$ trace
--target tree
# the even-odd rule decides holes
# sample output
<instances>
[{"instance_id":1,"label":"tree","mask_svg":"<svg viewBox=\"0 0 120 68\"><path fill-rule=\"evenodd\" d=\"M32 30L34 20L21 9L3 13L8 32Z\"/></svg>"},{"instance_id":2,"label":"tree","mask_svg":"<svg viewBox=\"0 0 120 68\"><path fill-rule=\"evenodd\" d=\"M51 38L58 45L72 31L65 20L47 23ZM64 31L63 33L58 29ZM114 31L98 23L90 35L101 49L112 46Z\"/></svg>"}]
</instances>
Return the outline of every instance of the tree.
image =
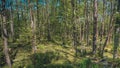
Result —
<instances>
[{"instance_id":1,"label":"tree","mask_svg":"<svg viewBox=\"0 0 120 68\"><path fill-rule=\"evenodd\" d=\"M119 44L120 40L119 42L120 36L120 0L117 0L118 4L117 5L117 14L115 23L114 32L114 41L113 54L113 58L114 60L117 56L117 51Z\"/></svg>"},{"instance_id":2,"label":"tree","mask_svg":"<svg viewBox=\"0 0 120 68\"><path fill-rule=\"evenodd\" d=\"M76 20L76 14L75 16L76 12L76 0L71 0L72 12L72 16L71 20L73 33L73 41L74 45L73 43L74 47L74 48L76 52L76 57L77 55L77 36L76 23L75 18Z\"/></svg>"},{"instance_id":3,"label":"tree","mask_svg":"<svg viewBox=\"0 0 120 68\"><path fill-rule=\"evenodd\" d=\"M114 22L113 23L114 20L115 8L116 7L112 8L111 6L111 13L109 21L108 33L107 34L104 42L103 45L101 52L101 56L102 58L104 54L104 50L107 45L109 39L112 32L113 32L114 28L113 24ZM114 3L114 5L115 5L115 4Z\"/></svg>"},{"instance_id":4,"label":"tree","mask_svg":"<svg viewBox=\"0 0 120 68\"><path fill-rule=\"evenodd\" d=\"M97 2L98 4L97 0L94 0L94 4L93 13L93 20L94 18L93 27L93 51L92 49L93 54L96 54L97 42L97 23L98 19L97 10Z\"/></svg>"},{"instance_id":5,"label":"tree","mask_svg":"<svg viewBox=\"0 0 120 68\"><path fill-rule=\"evenodd\" d=\"M33 5L32 5L30 0L29 1L30 13L30 19L31 23L32 35L32 47L33 53L36 53L36 22L33 10L32 9Z\"/></svg>"},{"instance_id":6,"label":"tree","mask_svg":"<svg viewBox=\"0 0 120 68\"><path fill-rule=\"evenodd\" d=\"M12 68L12 66L9 54L8 49L8 40L7 27L7 23L6 19L7 21L7 16L6 11L7 11L5 7L5 2L7 1L3 0L2 1L2 20L3 18L2 22L3 20L2 27L2 32L3 30L2 34L3 38L4 43L3 41L4 47L4 52L7 64L8 64L9 68Z\"/></svg>"},{"instance_id":7,"label":"tree","mask_svg":"<svg viewBox=\"0 0 120 68\"><path fill-rule=\"evenodd\" d=\"M86 42L88 46L89 44L89 9L88 0L85 0L85 25L86 23L85 27L85 31L87 32L85 32L86 36Z\"/></svg>"},{"instance_id":8,"label":"tree","mask_svg":"<svg viewBox=\"0 0 120 68\"><path fill-rule=\"evenodd\" d=\"M10 22L11 22L10 25L11 34L11 38L14 39L13 37L14 35L14 29L13 16L13 5L12 7L13 4L11 0L10 7L10 19L11 17Z\"/></svg>"}]
</instances>

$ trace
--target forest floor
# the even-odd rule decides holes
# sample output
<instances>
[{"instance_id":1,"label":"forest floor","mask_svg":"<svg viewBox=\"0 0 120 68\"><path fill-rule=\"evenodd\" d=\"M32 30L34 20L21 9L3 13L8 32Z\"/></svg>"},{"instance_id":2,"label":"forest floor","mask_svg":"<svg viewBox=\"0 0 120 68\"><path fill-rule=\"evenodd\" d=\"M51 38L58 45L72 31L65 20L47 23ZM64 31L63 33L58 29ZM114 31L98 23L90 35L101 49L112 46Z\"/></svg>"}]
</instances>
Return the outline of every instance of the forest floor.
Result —
<instances>
[{"instance_id":1,"label":"forest floor","mask_svg":"<svg viewBox=\"0 0 120 68\"><path fill-rule=\"evenodd\" d=\"M112 58L111 49L112 46L106 47L105 50L105 55L104 53L105 58L103 59L102 59L98 56L92 56L90 52L91 52L90 46L85 47L81 46L78 47L78 51L77 56L76 58L74 47L70 46L62 46L57 44L51 43L47 43L45 44L41 44L37 45L37 50L36 54L32 54L31 52L24 49L19 49L17 54L14 60L13 61L13 68L91 68L88 64L91 62L95 64L91 65L95 67L91 67L94 68L103 68L99 66L102 66L100 65L95 65L98 64L104 64L104 60L106 63L106 61L110 63L111 64L113 64L120 65L120 59L116 59L118 60L114 62ZM6 66L2 68L7 68ZM35 64L33 63L34 61L35 63ZM33 66L36 65L36 67ZM82 67L79 66L83 65L82 66ZM35 58L32 57L37 57ZM87 67L88 66L90 67Z\"/></svg>"}]
</instances>

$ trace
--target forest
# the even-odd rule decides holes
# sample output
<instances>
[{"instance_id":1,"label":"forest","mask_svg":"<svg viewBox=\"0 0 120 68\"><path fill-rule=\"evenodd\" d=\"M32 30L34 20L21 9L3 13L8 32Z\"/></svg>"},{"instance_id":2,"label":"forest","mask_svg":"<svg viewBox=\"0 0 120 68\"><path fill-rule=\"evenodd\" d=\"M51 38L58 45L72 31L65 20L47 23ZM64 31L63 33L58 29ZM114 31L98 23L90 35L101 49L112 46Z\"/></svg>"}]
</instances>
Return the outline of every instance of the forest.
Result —
<instances>
[{"instance_id":1,"label":"forest","mask_svg":"<svg viewBox=\"0 0 120 68\"><path fill-rule=\"evenodd\" d=\"M120 0L0 0L0 68L120 68Z\"/></svg>"}]
</instances>

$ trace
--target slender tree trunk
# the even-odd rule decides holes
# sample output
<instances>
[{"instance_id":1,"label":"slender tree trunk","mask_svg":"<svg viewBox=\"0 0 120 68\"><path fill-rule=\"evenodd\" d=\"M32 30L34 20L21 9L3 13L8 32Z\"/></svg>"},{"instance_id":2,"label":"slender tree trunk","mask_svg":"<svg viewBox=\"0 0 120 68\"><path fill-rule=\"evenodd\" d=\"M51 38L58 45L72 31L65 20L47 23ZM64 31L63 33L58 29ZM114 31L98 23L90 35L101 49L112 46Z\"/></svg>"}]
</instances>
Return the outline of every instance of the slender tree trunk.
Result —
<instances>
[{"instance_id":1,"label":"slender tree trunk","mask_svg":"<svg viewBox=\"0 0 120 68\"><path fill-rule=\"evenodd\" d=\"M38 33L39 37L38 35L39 43L41 39L41 30L39 30L41 26L40 18L39 13L40 15L39 6L39 2L40 1L36 0L37 8L37 19L36 23L39 25L37 25L38 29L37 27Z\"/></svg>"},{"instance_id":2,"label":"slender tree trunk","mask_svg":"<svg viewBox=\"0 0 120 68\"><path fill-rule=\"evenodd\" d=\"M12 68L12 66L10 58L8 51L8 38L6 26L6 19L4 15L3 18L3 37L4 43L3 41L4 47L4 52L7 64L8 64L9 68Z\"/></svg>"},{"instance_id":3,"label":"slender tree trunk","mask_svg":"<svg viewBox=\"0 0 120 68\"><path fill-rule=\"evenodd\" d=\"M2 32L3 30L2 34L3 38L4 43L3 41L4 47L4 52L6 61L9 67L10 68L12 68L12 66L9 54L8 49L8 37L7 32L7 28L6 24L7 26L6 19L7 15L6 14L5 2L7 1L3 0L2 1L2 20L3 18L2 22L3 20L2 27Z\"/></svg>"},{"instance_id":4,"label":"slender tree trunk","mask_svg":"<svg viewBox=\"0 0 120 68\"><path fill-rule=\"evenodd\" d=\"M97 44L97 17L98 19L97 10L97 0L94 0L94 9L93 13L94 11L93 17L94 21L93 26L93 52L92 50L93 54L96 54Z\"/></svg>"},{"instance_id":5,"label":"slender tree trunk","mask_svg":"<svg viewBox=\"0 0 120 68\"><path fill-rule=\"evenodd\" d=\"M85 24L86 28L85 26L86 31L85 29L86 33L85 31L86 35L86 42L88 46L89 40L89 24L88 17L89 19L88 13L89 15L88 10L88 0L85 0L85 22L86 26Z\"/></svg>"},{"instance_id":6,"label":"slender tree trunk","mask_svg":"<svg viewBox=\"0 0 120 68\"><path fill-rule=\"evenodd\" d=\"M32 47L32 53L35 54L36 52L37 47L36 46L36 19L34 18L36 18L32 9L33 7L33 5L31 5L31 1L30 0L28 1L30 10L29 9L30 17L31 24L31 28L32 32L31 30L32 35L31 39ZM34 54L33 60L34 58L33 62L34 68L35 68L36 61L35 63L36 58Z\"/></svg>"},{"instance_id":7,"label":"slender tree trunk","mask_svg":"<svg viewBox=\"0 0 120 68\"><path fill-rule=\"evenodd\" d=\"M106 46L110 36L114 28L113 23L114 18L113 20L114 11L113 11L110 17L110 27L108 29L108 34L107 35L104 43L101 51L101 56L102 58L104 54L104 50Z\"/></svg>"},{"instance_id":8,"label":"slender tree trunk","mask_svg":"<svg viewBox=\"0 0 120 68\"><path fill-rule=\"evenodd\" d=\"M50 28L50 22L48 18L47 20L47 24L48 22L47 27L47 40L50 41L51 41L51 37L50 30L51 26Z\"/></svg>"},{"instance_id":9,"label":"slender tree trunk","mask_svg":"<svg viewBox=\"0 0 120 68\"><path fill-rule=\"evenodd\" d=\"M102 14L103 18L103 19L101 23L100 32L100 43L99 54L101 57L101 53L100 55L102 48L102 46L103 42L102 44L103 38L104 26L105 16L104 18L105 14L105 0L103 0L103 16Z\"/></svg>"},{"instance_id":10,"label":"slender tree trunk","mask_svg":"<svg viewBox=\"0 0 120 68\"><path fill-rule=\"evenodd\" d=\"M19 4L18 0L14 1L16 2L16 6L17 16L17 21L18 23L20 19L19 16L18 4Z\"/></svg>"},{"instance_id":11,"label":"slender tree trunk","mask_svg":"<svg viewBox=\"0 0 120 68\"><path fill-rule=\"evenodd\" d=\"M62 32L61 31L62 35L62 45L65 46L66 44L66 18L67 16L65 14L65 18L64 21L65 19L64 26L60 26L64 29L61 30ZM63 0L63 10L66 11L65 6L65 0Z\"/></svg>"},{"instance_id":12,"label":"slender tree trunk","mask_svg":"<svg viewBox=\"0 0 120 68\"><path fill-rule=\"evenodd\" d=\"M116 19L114 31L114 41L113 54L113 59L117 58L117 50L119 45L120 39L120 20L119 16L118 17ZM118 2L117 9L118 15L119 15L120 15L120 0L116 1Z\"/></svg>"},{"instance_id":13,"label":"slender tree trunk","mask_svg":"<svg viewBox=\"0 0 120 68\"><path fill-rule=\"evenodd\" d=\"M9 21L11 22L10 25L11 35L12 41L14 38L13 39L14 36L14 27L13 18L13 14L11 13L13 13L12 9L13 11L12 7L12 3L11 5L10 16L11 20Z\"/></svg>"},{"instance_id":14,"label":"slender tree trunk","mask_svg":"<svg viewBox=\"0 0 120 68\"><path fill-rule=\"evenodd\" d=\"M36 53L36 22L35 24L36 20L35 22L35 16L33 15L32 6L31 4L30 6L30 2L29 0L30 12L30 17L31 23L32 35L32 47L33 53Z\"/></svg>"},{"instance_id":15,"label":"slender tree trunk","mask_svg":"<svg viewBox=\"0 0 120 68\"><path fill-rule=\"evenodd\" d=\"M49 4L49 0L45 0L48 1L46 5L46 12L47 16L46 14L47 18L46 16L47 28L47 40L50 41L52 40L50 30L51 28L50 23L50 19L49 21L50 17L50 13L49 10L50 12Z\"/></svg>"},{"instance_id":16,"label":"slender tree trunk","mask_svg":"<svg viewBox=\"0 0 120 68\"><path fill-rule=\"evenodd\" d=\"M111 7L110 5L111 13L112 15L113 12L113 8L114 10L113 5L114 7L113 1L111 1ZM108 27L108 31L111 26L111 23L113 22L110 22ZM108 43L110 43L111 38L112 37L108 38ZM112 31L110 34L111 37L112 33ZM110 16L111 19L111 15Z\"/></svg>"},{"instance_id":17,"label":"slender tree trunk","mask_svg":"<svg viewBox=\"0 0 120 68\"><path fill-rule=\"evenodd\" d=\"M114 42L113 53L113 59L117 58L117 51L119 44L120 40L119 42L120 32L120 27L116 27L115 25L115 29L114 33L115 31L114 35L115 34L114 38ZM120 23L120 22L119 21L119 23Z\"/></svg>"},{"instance_id":18,"label":"slender tree trunk","mask_svg":"<svg viewBox=\"0 0 120 68\"><path fill-rule=\"evenodd\" d=\"M84 26L83 28L84 24L85 23L81 23L81 31L80 40L83 41L84 33Z\"/></svg>"},{"instance_id":19,"label":"slender tree trunk","mask_svg":"<svg viewBox=\"0 0 120 68\"><path fill-rule=\"evenodd\" d=\"M2 15L0 13L0 37L2 37L2 32L3 34L2 27Z\"/></svg>"},{"instance_id":20,"label":"slender tree trunk","mask_svg":"<svg viewBox=\"0 0 120 68\"><path fill-rule=\"evenodd\" d=\"M73 28L72 26L73 32L73 38L74 48L76 52L75 54L77 57L77 38L76 29L76 25L75 27L76 23L75 18L75 14L76 10L75 12L76 7L75 3L77 2L75 0L71 0L72 10L72 18L71 22L73 23Z\"/></svg>"}]
</instances>

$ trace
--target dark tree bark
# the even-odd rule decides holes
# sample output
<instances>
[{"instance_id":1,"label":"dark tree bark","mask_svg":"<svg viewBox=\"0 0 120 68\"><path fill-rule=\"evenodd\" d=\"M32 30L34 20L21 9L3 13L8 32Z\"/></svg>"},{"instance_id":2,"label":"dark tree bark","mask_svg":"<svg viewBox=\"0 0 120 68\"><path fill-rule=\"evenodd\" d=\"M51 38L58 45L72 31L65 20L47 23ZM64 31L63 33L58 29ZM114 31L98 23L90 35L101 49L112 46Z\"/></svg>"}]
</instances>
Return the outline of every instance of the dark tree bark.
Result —
<instances>
[{"instance_id":1,"label":"dark tree bark","mask_svg":"<svg viewBox=\"0 0 120 68\"><path fill-rule=\"evenodd\" d=\"M89 45L89 15L88 8L89 8L88 4L88 0L85 0L85 33L86 35L85 36L87 45Z\"/></svg>"},{"instance_id":2,"label":"dark tree bark","mask_svg":"<svg viewBox=\"0 0 120 68\"><path fill-rule=\"evenodd\" d=\"M93 10L94 8L93 13L93 20L94 18L93 27L93 51L92 49L93 54L96 54L97 44L97 20L98 22L97 17L98 19L97 10L97 0L94 0L94 2L93 6L94 4L93 8L94 6Z\"/></svg>"},{"instance_id":3,"label":"dark tree bark","mask_svg":"<svg viewBox=\"0 0 120 68\"><path fill-rule=\"evenodd\" d=\"M119 44L120 40L119 42L120 38L119 39L120 35L120 20L119 16L117 17L116 18L116 19L114 31L114 41L113 54L113 59L117 58L117 51ZM117 9L118 15L120 15L120 0L118 0Z\"/></svg>"},{"instance_id":4,"label":"dark tree bark","mask_svg":"<svg viewBox=\"0 0 120 68\"><path fill-rule=\"evenodd\" d=\"M46 4L47 2L46 7L46 14L47 18L46 16L47 29L47 40L50 41L52 40L51 36L51 32L50 28L51 30L50 21L50 12L48 11L51 11L49 5L49 0L44 0L47 1Z\"/></svg>"},{"instance_id":5,"label":"dark tree bark","mask_svg":"<svg viewBox=\"0 0 120 68\"><path fill-rule=\"evenodd\" d=\"M61 34L62 34L62 46L65 46L66 45L66 18L67 16L65 15L64 21L65 19L64 26L62 27L62 24L61 24L61 28L63 28L63 29L61 29ZM65 0L62 1L63 4L63 10L66 11L66 9L65 9L65 4L66 4ZM63 30L64 29L64 30Z\"/></svg>"},{"instance_id":6,"label":"dark tree bark","mask_svg":"<svg viewBox=\"0 0 120 68\"><path fill-rule=\"evenodd\" d=\"M39 27L37 28L38 32L38 38L40 43L41 37L41 30L39 30L41 26L40 17L39 13L40 15L39 3L39 2L40 1L36 0L37 10L37 18L36 23L36 27Z\"/></svg>"},{"instance_id":7,"label":"dark tree bark","mask_svg":"<svg viewBox=\"0 0 120 68\"><path fill-rule=\"evenodd\" d=\"M77 57L77 39L76 28L75 24L76 26L75 17L76 19L75 14L76 10L75 12L76 8L76 4L75 6L76 0L71 0L72 12L72 17L71 21L73 24L72 28L73 30L73 40L74 48L76 52L75 54Z\"/></svg>"}]
</instances>

